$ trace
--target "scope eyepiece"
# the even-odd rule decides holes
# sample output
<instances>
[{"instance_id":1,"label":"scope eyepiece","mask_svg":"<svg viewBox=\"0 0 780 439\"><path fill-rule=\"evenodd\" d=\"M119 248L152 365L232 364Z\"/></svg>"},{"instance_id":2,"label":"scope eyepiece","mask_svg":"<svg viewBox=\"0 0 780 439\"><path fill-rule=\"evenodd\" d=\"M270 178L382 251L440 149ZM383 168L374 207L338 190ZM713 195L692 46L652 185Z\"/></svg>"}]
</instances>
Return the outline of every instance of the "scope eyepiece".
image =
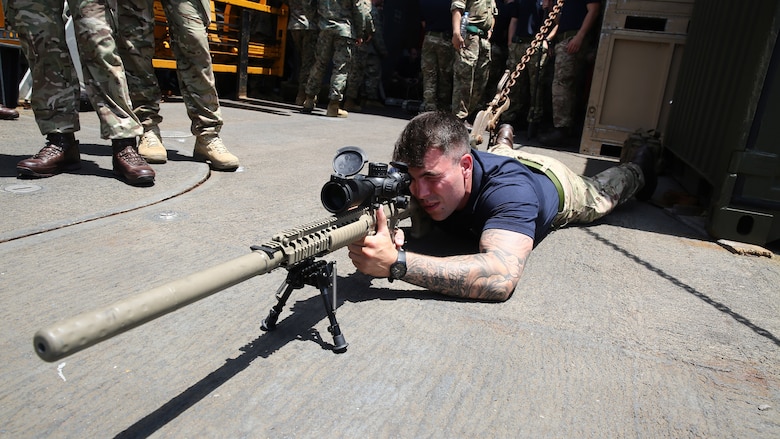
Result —
<instances>
[{"instance_id":1,"label":"scope eyepiece","mask_svg":"<svg viewBox=\"0 0 780 439\"><path fill-rule=\"evenodd\" d=\"M368 175L355 175L351 179L341 174L333 174L329 182L324 185L321 191L321 201L326 210L335 214L341 213L356 207L362 207L387 201L396 203L410 193L408 190L411 178L406 171L406 166L400 163L393 163L393 168L384 163L371 163L369 165Z\"/></svg>"}]
</instances>

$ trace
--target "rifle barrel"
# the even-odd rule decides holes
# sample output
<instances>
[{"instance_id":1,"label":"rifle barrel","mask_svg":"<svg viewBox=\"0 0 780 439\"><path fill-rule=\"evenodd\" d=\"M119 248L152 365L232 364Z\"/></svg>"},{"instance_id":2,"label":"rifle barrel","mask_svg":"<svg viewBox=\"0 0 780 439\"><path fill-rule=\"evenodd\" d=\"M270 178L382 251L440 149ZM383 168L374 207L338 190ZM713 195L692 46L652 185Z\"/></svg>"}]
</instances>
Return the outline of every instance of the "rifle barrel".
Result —
<instances>
[{"instance_id":1,"label":"rifle barrel","mask_svg":"<svg viewBox=\"0 0 780 439\"><path fill-rule=\"evenodd\" d=\"M370 208L338 215L291 230L288 235L276 237L265 246L248 254L192 274L95 310L88 311L38 330L33 338L34 350L43 361L53 362L129 330L258 275L267 273L281 266L291 266L307 258L327 254L366 236L375 226L375 218ZM410 215L408 210L395 208L385 205L384 209L388 218L401 219Z\"/></svg>"},{"instance_id":2,"label":"rifle barrel","mask_svg":"<svg viewBox=\"0 0 780 439\"><path fill-rule=\"evenodd\" d=\"M43 361L53 362L136 327L257 275L266 273L279 266L283 259L281 252L273 258L261 251L254 251L245 255L119 301L105 307L83 313L41 329L34 334L33 342L36 353Z\"/></svg>"}]
</instances>

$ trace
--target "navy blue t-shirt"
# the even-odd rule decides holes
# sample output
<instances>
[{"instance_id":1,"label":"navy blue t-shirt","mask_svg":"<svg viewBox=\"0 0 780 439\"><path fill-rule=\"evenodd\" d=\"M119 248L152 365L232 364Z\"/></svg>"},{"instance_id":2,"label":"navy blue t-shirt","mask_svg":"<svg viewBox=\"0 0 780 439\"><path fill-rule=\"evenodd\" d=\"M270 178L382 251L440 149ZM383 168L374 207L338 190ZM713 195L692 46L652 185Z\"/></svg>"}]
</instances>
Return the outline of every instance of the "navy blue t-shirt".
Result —
<instances>
[{"instance_id":1,"label":"navy blue t-shirt","mask_svg":"<svg viewBox=\"0 0 780 439\"><path fill-rule=\"evenodd\" d=\"M537 8L536 0L519 0L509 4L511 8L511 17L516 17L518 20L515 35L519 37L524 37L535 36L541 26L541 16Z\"/></svg>"},{"instance_id":2,"label":"navy blue t-shirt","mask_svg":"<svg viewBox=\"0 0 780 439\"><path fill-rule=\"evenodd\" d=\"M559 198L557 190L551 180L544 175L535 173L515 159L480 151L472 151L474 162L472 189L468 202L464 209L456 211L443 221L436 222L442 229L454 233L470 232L479 237L486 229L501 229L523 234L533 238L536 245L547 233L558 211Z\"/></svg>"},{"instance_id":3,"label":"navy blue t-shirt","mask_svg":"<svg viewBox=\"0 0 780 439\"><path fill-rule=\"evenodd\" d=\"M587 4L592 3L600 3L600 0L566 0L560 12L558 33L559 35L567 31L580 29L587 14Z\"/></svg>"},{"instance_id":4,"label":"navy blue t-shirt","mask_svg":"<svg viewBox=\"0 0 780 439\"><path fill-rule=\"evenodd\" d=\"M422 0L419 2L421 19L425 22L425 31L430 32L437 32L452 33L452 16L450 10L451 0Z\"/></svg>"}]
</instances>

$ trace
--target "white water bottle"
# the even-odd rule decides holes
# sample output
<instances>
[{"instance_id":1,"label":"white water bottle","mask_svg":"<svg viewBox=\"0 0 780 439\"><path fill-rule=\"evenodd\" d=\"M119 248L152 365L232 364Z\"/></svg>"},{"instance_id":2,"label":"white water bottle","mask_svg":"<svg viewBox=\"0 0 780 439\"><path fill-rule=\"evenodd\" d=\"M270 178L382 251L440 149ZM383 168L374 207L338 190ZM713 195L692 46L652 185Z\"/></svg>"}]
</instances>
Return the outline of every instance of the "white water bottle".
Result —
<instances>
[{"instance_id":1,"label":"white water bottle","mask_svg":"<svg viewBox=\"0 0 780 439\"><path fill-rule=\"evenodd\" d=\"M469 23L468 19L469 15L469 11L465 11L462 17L460 27L460 34L464 39L467 35L467 29L466 29Z\"/></svg>"}]
</instances>

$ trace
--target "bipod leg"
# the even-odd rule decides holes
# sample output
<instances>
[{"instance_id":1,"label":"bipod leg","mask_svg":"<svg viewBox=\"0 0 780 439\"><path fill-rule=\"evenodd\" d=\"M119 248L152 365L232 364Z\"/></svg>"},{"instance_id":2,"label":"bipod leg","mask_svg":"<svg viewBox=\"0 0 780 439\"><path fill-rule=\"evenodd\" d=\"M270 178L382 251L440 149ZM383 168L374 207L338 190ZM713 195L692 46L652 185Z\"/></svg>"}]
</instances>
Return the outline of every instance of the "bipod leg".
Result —
<instances>
[{"instance_id":1,"label":"bipod leg","mask_svg":"<svg viewBox=\"0 0 780 439\"><path fill-rule=\"evenodd\" d=\"M316 273L316 277L317 287L319 288L330 324L328 331L332 334L334 341L333 351L337 353L341 353L346 351L348 345L341 331L335 315L335 311L337 296L336 280L337 278L335 262L331 261L320 268Z\"/></svg>"},{"instance_id":2,"label":"bipod leg","mask_svg":"<svg viewBox=\"0 0 780 439\"><path fill-rule=\"evenodd\" d=\"M305 272L307 268L311 267L313 263L313 259L308 259L290 268L286 278L277 290L277 304L269 311L269 315L261 322L261 329L265 331L273 331L276 327L279 316L283 309L293 290L302 288L306 284L304 271Z\"/></svg>"}]
</instances>

